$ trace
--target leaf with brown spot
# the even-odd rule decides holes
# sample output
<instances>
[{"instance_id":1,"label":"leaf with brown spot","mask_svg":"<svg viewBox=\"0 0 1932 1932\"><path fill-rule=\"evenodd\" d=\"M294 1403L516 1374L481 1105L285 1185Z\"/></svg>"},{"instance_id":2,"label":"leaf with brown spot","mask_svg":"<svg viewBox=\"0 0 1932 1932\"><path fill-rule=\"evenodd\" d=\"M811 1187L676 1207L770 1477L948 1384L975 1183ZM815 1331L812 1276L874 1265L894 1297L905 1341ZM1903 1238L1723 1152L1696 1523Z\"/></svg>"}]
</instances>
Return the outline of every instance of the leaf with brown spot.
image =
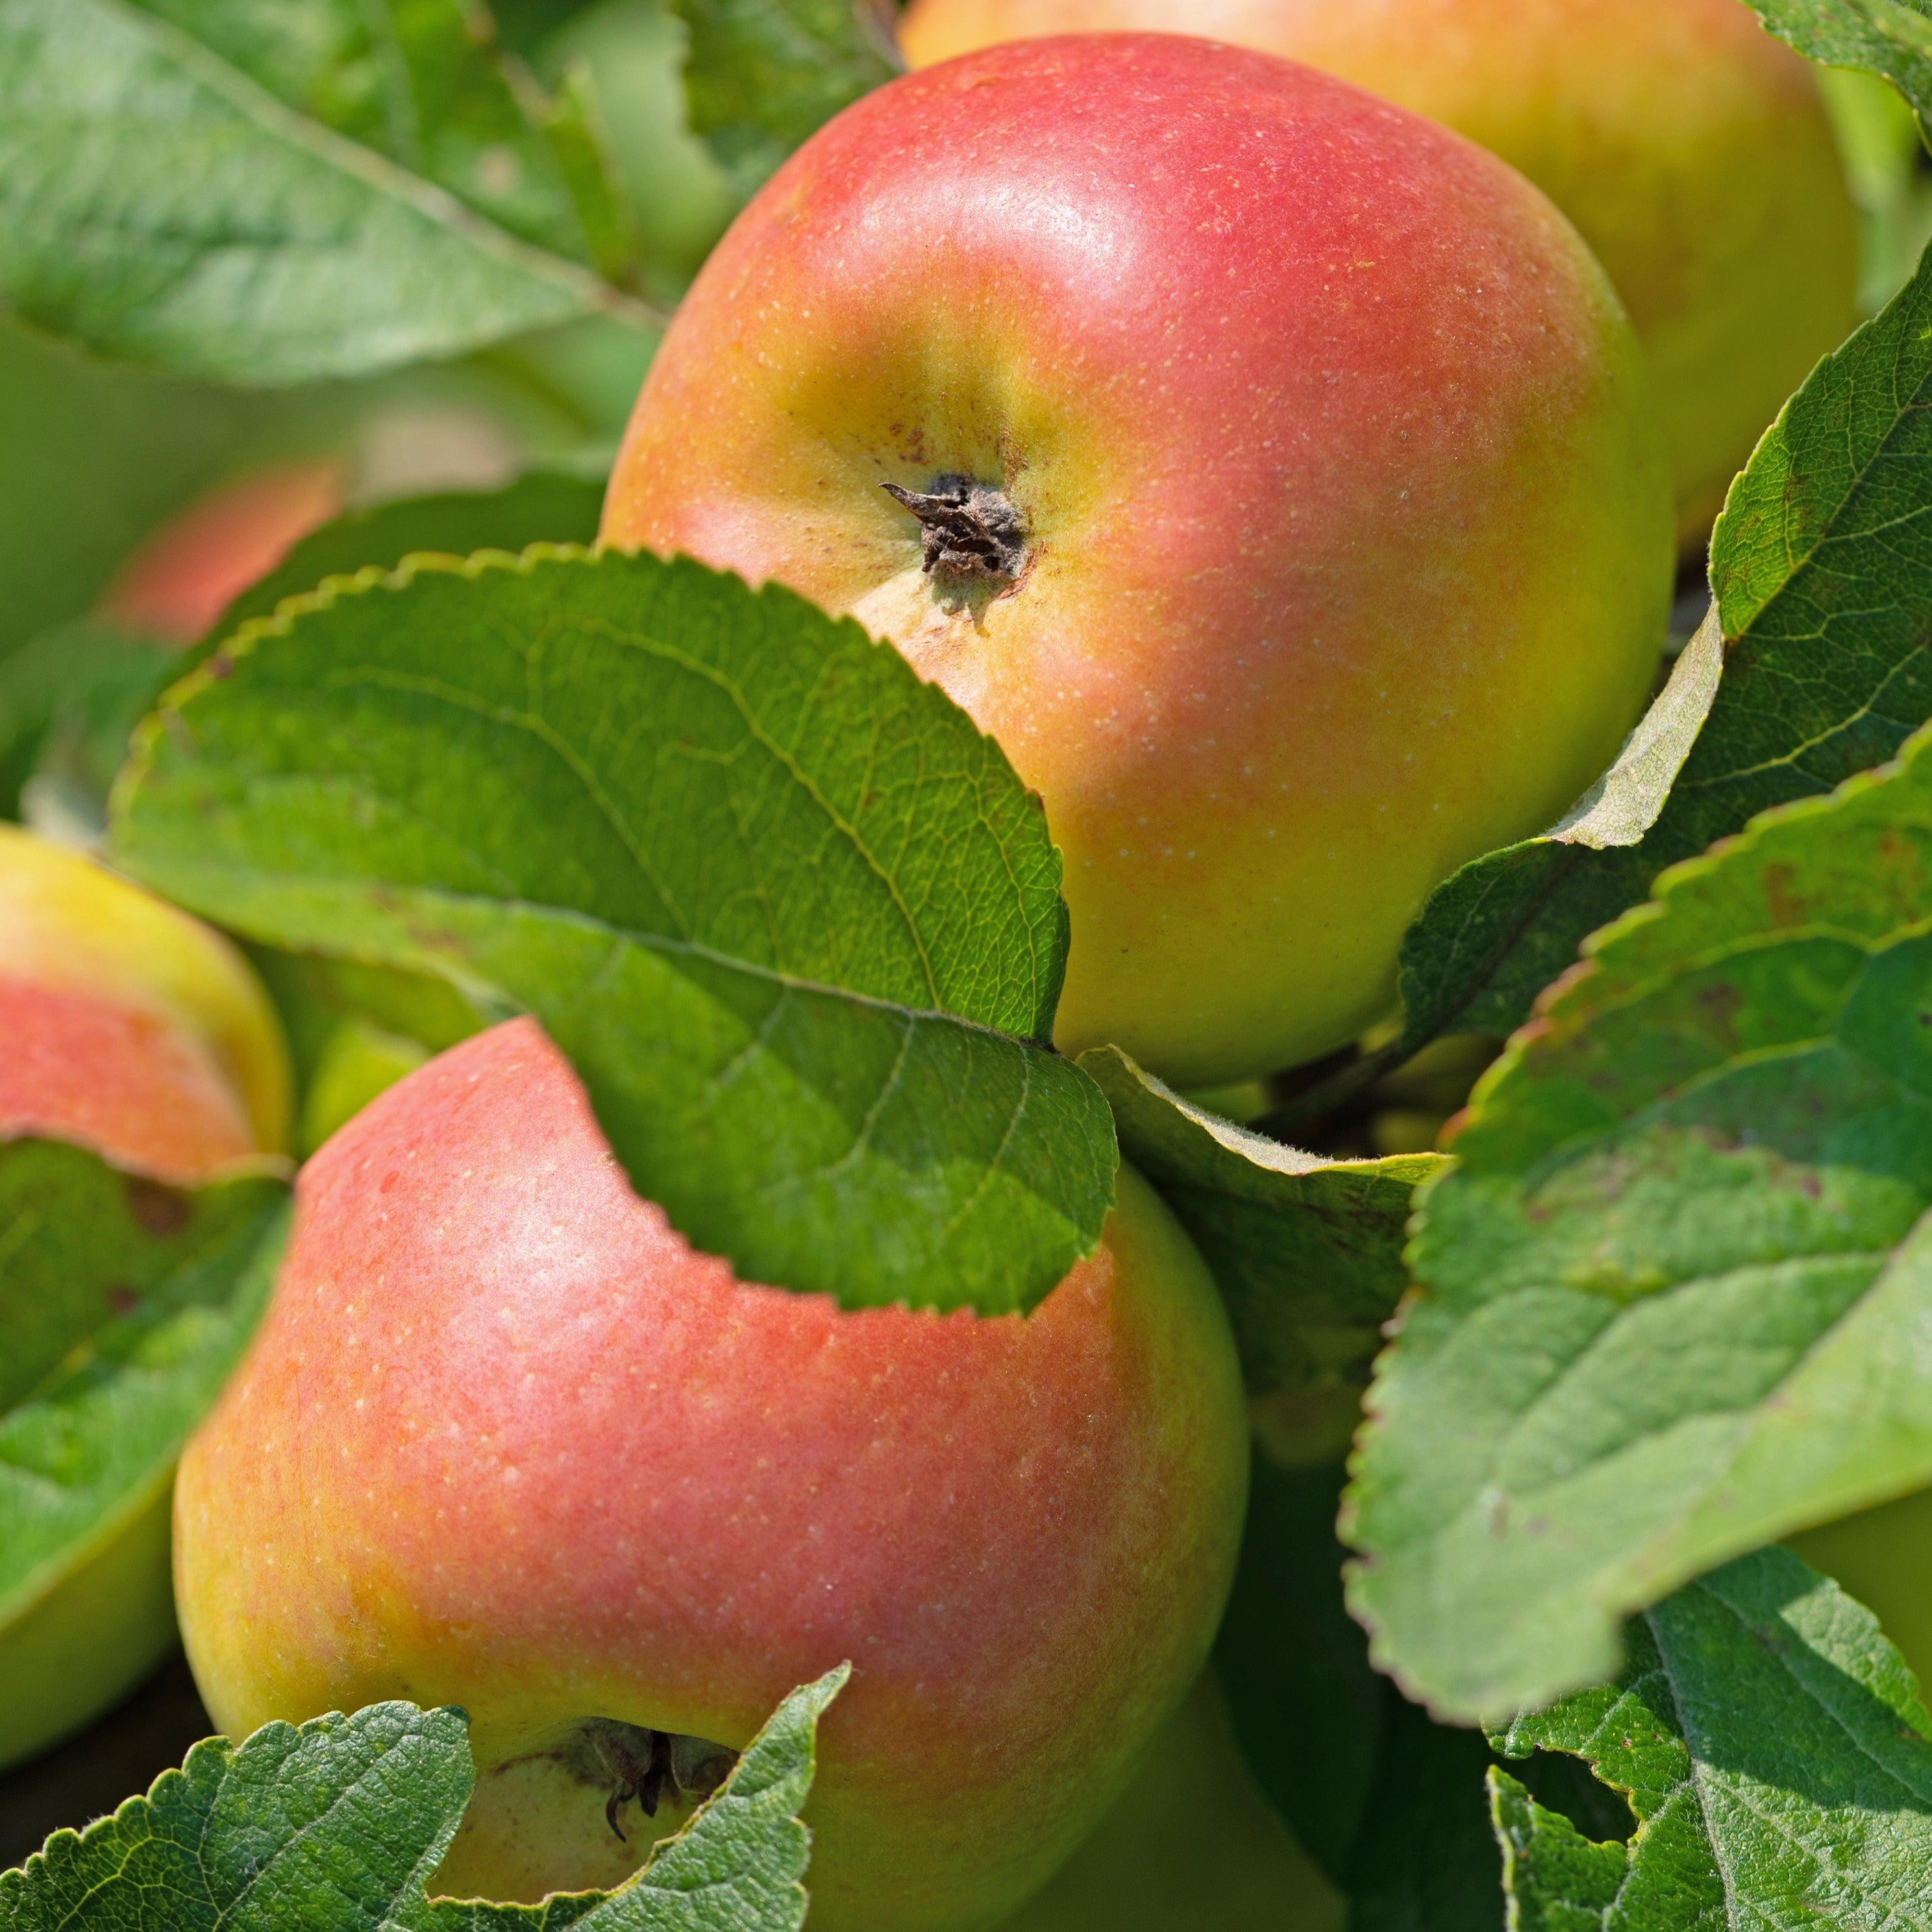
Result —
<instances>
[{"instance_id":1,"label":"leaf with brown spot","mask_svg":"<svg viewBox=\"0 0 1932 1932\"><path fill-rule=\"evenodd\" d=\"M1932 1042L1923 1024L1932 978L1932 730L1892 766L1760 818L1742 836L1664 875L1658 899L1600 933L1478 1087L1448 1175L1423 1190L1408 1262L1418 1283L1371 1391L1346 1529L1360 1551L1352 1602L1376 1634L1377 1659L1442 1713L1492 1719L1612 1672L1620 1621L1714 1564L1784 1534L1932 1483L1932 1363L1898 1341L1932 1316Z\"/></svg>"},{"instance_id":2,"label":"leaf with brown spot","mask_svg":"<svg viewBox=\"0 0 1932 1932\"><path fill-rule=\"evenodd\" d=\"M81 1148L46 1139L0 1142L0 1647L11 1627L142 1516L166 1484L171 1465L240 1353L265 1303L284 1222L286 1164L269 1161L197 1189L172 1189L124 1174ZM97 1657L95 1684L9 1682L8 1739L15 1743L85 1714L90 1690L110 1700L156 1658ZM164 1618L151 1641L166 1641Z\"/></svg>"}]
</instances>

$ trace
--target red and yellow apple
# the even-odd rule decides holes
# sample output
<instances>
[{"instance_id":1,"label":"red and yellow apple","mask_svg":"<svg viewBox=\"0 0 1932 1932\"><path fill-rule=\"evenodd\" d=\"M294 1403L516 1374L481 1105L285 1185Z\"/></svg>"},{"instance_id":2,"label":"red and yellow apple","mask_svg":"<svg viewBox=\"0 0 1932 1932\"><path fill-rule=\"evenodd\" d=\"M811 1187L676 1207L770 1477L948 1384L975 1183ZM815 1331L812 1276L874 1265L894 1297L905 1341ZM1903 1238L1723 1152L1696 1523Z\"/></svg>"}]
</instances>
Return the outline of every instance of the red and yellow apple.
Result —
<instances>
[{"instance_id":1,"label":"red and yellow apple","mask_svg":"<svg viewBox=\"0 0 1932 1932\"><path fill-rule=\"evenodd\" d=\"M166 1182L190 1183L286 1144L290 1101L288 1066L278 1021L245 961L218 934L96 863L12 826L0 826L0 1140L39 1136L80 1144L130 1173ZM9 1603L0 1619L0 1766L29 1756L112 1704L164 1655L175 1636L169 1556L170 1494L164 1478L152 1493L134 1496L58 1574L35 1574L25 1600Z\"/></svg>"},{"instance_id":2,"label":"red and yellow apple","mask_svg":"<svg viewBox=\"0 0 1932 1932\"><path fill-rule=\"evenodd\" d=\"M1468 859L1552 823L1608 761L1642 706L1658 662L1673 574L1671 500L1661 437L1636 341L1602 272L1547 200L1496 158L1450 132L1306 67L1181 37L1120 34L1003 46L889 84L821 128L772 178L713 252L664 341L640 394L608 489L602 538L783 582L890 641L993 735L1044 805L1064 860L1073 939L1055 1040L1068 1052L1111 1041L1184 1088L1262 1074L1335 1047L1390 1009L1399 940L1432 886Z\"/></svg>"},{"instance_id":3,"label":"red and yellow apple","mask_svg":"<svg viewBox=\"0 0 1932 1932\"><path fill-rule=\"evenodd\" d=\"M280 564L294 544L343 509L344 465L338 460L293 461L258 470L206 493L152 532L122 568L101 601L100 610L134 631L167 641L192 642L205 634L236 596Z\"/></svg>"},{"instance_id":4,"label":"red and yellow apple","mask_svg":"<svg viewBox=\"0 0 1932 1932\"><path fill-rule=\"evenodd\" d=\"M902 47L916 69L997 43L1077 32L1183 31L1307 62L1457 130L1507 160L1543 189L1569 217L1610 274L1646 351L1669 439L1682 544L1702 544L1731 481L1789 394L1857 322L1857 218L1818 89L1805 62L1768 35L1743 0L1206 0L1179 19L1157 0L912 0L900 28Z\"/></svg>"},{"instance_id":5,"label":"red and yellow apple","mask_svg":"<svg viewBox=\"0 0 1932 1932\"><path fill-rule=\"evenodd\" d=\"M407 1076L342 1129L302 1172L296 1226L271 1309L250 1354L184 1455L176 1502L177 1586L190 1659L212 1714L230 1733L392 1696L465 1708L480 1774L476 1798L433 1889L506 1899L620 1880L706 1783L705 1760L743 1745L787 1689L849 1658L856 1674L824 1721L812 1799L814 1926L918 1932L990 1926L1048 1876L1102 1813L1201 1668L1229 1587L1244 1505L1247 1450L1240 1378L1224 1314L1200 1258L1147 1184L1125 1168L1102 1243L1027 1318L866 1310L739 1281L726 1262L694 1252L625 1180L569 1065L532 1021L481 1034ZM652 1820L634 1802L648 1778L662 1802Z\"/></svg>"},{"instance_id":6,"label":"red and yellow apple","mask_svg":"<svg viewBox=\"0 0 1932 1932\"><path fill-rule=\"evenodd\" d=\"M278 1021L254 972L232 946L208 927L87 857L14 826L0 826L0 1138L40 1135L77 1142L127 1170L174 1182L202 1180L229 1162L286 1148L290 1102L289 1066Z\"/></svg>"}]
</instances>

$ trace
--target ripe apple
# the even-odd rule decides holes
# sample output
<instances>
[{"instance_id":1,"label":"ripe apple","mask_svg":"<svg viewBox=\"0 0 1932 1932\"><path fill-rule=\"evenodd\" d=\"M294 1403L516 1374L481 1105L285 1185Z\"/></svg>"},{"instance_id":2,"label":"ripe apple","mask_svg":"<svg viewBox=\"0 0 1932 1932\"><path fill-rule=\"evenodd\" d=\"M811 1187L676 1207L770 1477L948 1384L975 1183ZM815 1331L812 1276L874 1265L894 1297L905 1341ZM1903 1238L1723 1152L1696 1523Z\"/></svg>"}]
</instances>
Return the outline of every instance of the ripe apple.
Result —
<instances>
[{"instance_id":1,"label":"ripe apple","mask_svg":"<svg viewBox=\"0 0 1932 1932\"><path fill-rule=\"evenodd\" d=\"M1064 862L1074 936L1055 1040L1068 1052L1111 1041L1184 1090L1238 1081L1329 1050L1390 1010L1400 937L1432 887L1467 859L1552 822L1612 757L1652 681L1672 588L1672 512L1661 440L1635 340L1599 267L1538 190L1462 138L1307 68L1181 37L1120 34L1003 46L889 84L819 130L761 190L709 260L657 354L627 431L607 496L602 538L780 580L888 639L995 737L1045 806Z\"/></svg>"},{"instance_id":2,"label":"ripe apple","mask_svg":"<svg viewBox=\"0 0 1932 1932\"><path fill-rule=\"evenodd\" d=\"M286 1148L290 1102L289 1068L278 1020L254 973L232 945L209 928L88 858L15 826L0 824L0 1137L44 1136L76 1142L128 1170L178 1183L202 1180L230 1161Z\"/></svg>"},{"instance_id":3,"label":"ripe apple","mask_svg":"<svg viewBox=\"0 0 1932 1932\"><path fill-rule=\"evenodd\" d=\"M1647 352L1670 442L1682 544L1701 545L1732 480L1789 394L1857 322L1858 223L1832 130L1808 63L1768 35L1742 0L1208 0L1178 20L1157 0L913 0L900 28L902 48L916 69L1000 41L1094 31L1183 31L1306 62L1456 129L1516 166L1567 214L1609 272Z\"/></svg>"},{"instance_id":4,"label":"ripe apple","mask_svg":"<svg viewBox=\"0 0 1932 1932\"><path fill-rule=\"evenodd\" d=\"M76 1142L132 1173L168 1182L194 1182L236 1160L285 1146L290 1100L287 1062L273 1010L243 959L216 933L90 860L11 826L0 826L0 1139L34 1136ZM164 1655L176 1634L169 1564L169 1495L165 1489L140 1508L0 1622L0 1767L30 1756L112 1705Z\"/></svg>"},{"instance_id":5,"label":"ripe apple","mask_svg":"<svg viewBox=\"0 0 1932 1932\"><path fill-rule=\"evenodd\" d=\"M202 637L240 592L275 568L296 542L340 512L343 506L343 465L336 460L290 462L254 471L200 496L151 534L123 567L100 602L102 612L142 634L185 644Z\"/></svg>"},{"instance_id":6,"label":"ripe apple","mask_svg":"<svg viewBox=\"0 0 1932 1932\"><path fill-rule=\"evenodd\" d=\"M408 1075L343 1128L302 1171L296 1226L271 1310L250 1354L184 1455L176 1502L177 1583L190 1658L212 1714L231 1733L392 1696L466 1708L480 1775L476 1798L433 1890L512 1900L618 1880L712 1783L788 1688L848 1658L857 1671L825 1722L812 1800L814 1926L920 1932L991 1926L1047 1876L1102 1814L1200 1669L1229 1588L1245 1500L1247 1455L1242 1392L1226 1317L1202 1261L1150 1189L1125 1168L1102 1243L1028 1318L839 1309L830 1300L740 1282L724 1261L695 1252L626 1182L568 1064L532 1021L480 1034Z\"/></svg>"}]
</instances>

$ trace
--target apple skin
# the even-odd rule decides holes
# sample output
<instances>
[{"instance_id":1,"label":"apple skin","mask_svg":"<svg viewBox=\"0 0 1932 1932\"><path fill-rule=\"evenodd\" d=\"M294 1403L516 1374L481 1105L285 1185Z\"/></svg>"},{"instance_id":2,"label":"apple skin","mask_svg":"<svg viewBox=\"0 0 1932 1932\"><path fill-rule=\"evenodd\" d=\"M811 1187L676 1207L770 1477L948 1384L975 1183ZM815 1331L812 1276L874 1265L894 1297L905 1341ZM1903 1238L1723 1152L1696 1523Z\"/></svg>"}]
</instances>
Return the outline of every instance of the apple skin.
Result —
<instances>
[{"instance_id":1,"label":"apple skin","mask_svg":"<svg viewBox=\"0 0 1932 1932\"><path fill-rule=\"evenodd\" d=\"M1638 348L1602 272L1549 202L1514 172L1461 138L1307 68L1178 36L1109 34L1006 45L888 84L820 129L767 183L710 258L657 353L606 496L602 540L779 580L890 640L994 736L1044 805L1064 862L1073 941L1054 1040L1068 1053L1111 1041L1184 1090L1239 1081L1328 1051L1391 1009L1400 938L1431 889L1464 861L1552 823L1611 758L1652 683L1672 590L1673 524L1664 450ZM922 573L920 527L880 485L925 490L949 473L1001 486L1031 532L1023 573L999 596L967 596Z\"/></svg>"},{"instance_id":2,"label":"apple skin","mask_svg":"<svg viewBox=\"0 0 1932 1932\"><path fill-rule=\"evenodd\" d=\"M1244 1399L1226 1316L1199 1257L1147 1184L1125 1168L1102 1244L1027 1318L867 1310L737 1282L726 1262L693 1252L616 1167L574 1072L533 1021L514 1020L473 1037L406 1076L341 1130L302 1171L295 1229L269 1313L249 1356L185 1454L177 1491L176 1583L190 1660L212 1714L230 1733L391 1697L470 1712L479 1793L434 1890L518 1898L622 1878L640 1858L651 1827L632 1810L620 1844L604 1818L613 1782L574 1781L560 1755L584 1720L600 1718L742 1747L787 1689L849 1658L857 1672L824 1722L812 1799L814 1926L940 1932L994 1924L1074 1850L1198 1673L1229 1588L1246 1498Z\"/></svg>"},{"instance_id":3,"label":"apple skin","mask_svg":"<svg viewBox=\"0 0 1932 1932\"><path fill-rule=\"evenodd\" d=\"M148 536L124 566L100 602L100 611L138 633L184 644L201 638L238 593L278 566L294 544L343 510L344 465L338 460L317 460L282 464L253 472L200 496Z\"/></svg>"},{"instance_id":4,"label":"apple skin","mask_svg":"<svg viewBox=\"0 0 1932 1932\"><path fill-rule=\"evenodd\" d=\"M1647 352L1670 442L1682 546L1702 545L1732 480L1790 393L1857 325L1858 226L1837 146L1808 64L1768 34L1742 0L1211 0L1186 12L1184 28L1160 0L912 0L899 30L903 50L915 69L1000 42L1073 32L1180 30L1307 62L1454 128L1505 159L1543 189L1569 217L1610 274Z\"/></svg>"},{"instance_id":5,"label":"apple skin","mask_svg":"<svg viewBox=\"0 0 1932 1932\"><path fill-rule=\"evenodd\" d=\"M260 984L235 947L211 928L89 859L14 826L0 826L0 1138L40 1135L74 1141L128 1169L171 1182L202 1180L229 1162L287 1147L291 1076L279 1023Z\"/></svg>"},{"instance_id":6,"label":"apple skin","mask_svg":"<svg viewBox=\"0 0 1932 1932\"><path fill-rule=\"evenodd\" d=\"M170 1183L193 1183L286 1144L290 1082L286 1052L272 1007L244 960L219 934L88 859L12 826L0 825L0 1139L36 1136L81 1144L125 1171ZM112 1706L156 1665L176 1641L169 1550L170 1489L165 1470L149 1492L138 1495L28 1602L14 1604L0 1624L0 1769L31 1757Z\"/></svg>"}]
</instances>

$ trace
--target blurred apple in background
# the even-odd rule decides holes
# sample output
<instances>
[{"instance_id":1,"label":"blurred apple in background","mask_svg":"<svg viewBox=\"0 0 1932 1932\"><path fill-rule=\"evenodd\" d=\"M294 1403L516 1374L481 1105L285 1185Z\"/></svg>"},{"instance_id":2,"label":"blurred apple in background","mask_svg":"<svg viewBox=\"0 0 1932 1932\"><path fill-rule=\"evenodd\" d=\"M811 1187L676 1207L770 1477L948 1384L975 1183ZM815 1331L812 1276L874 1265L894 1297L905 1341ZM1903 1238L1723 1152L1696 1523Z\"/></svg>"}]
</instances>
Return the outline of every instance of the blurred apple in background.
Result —
<instances>
[{"instance_id":1,"label":"blurred apple in background","mask_svg":"<svg viewBox=\"0 0 1932 1932\"><path fill-rule=\"evenodd\" d=\"M370 409L345 423L333 437L333 453L251 466L200 495L148 533L121 567L100 599L98 613L135 634L180 644L201 638L238 594L277 567L298 541L347 508L443 491L492 490L511 481L520 464L516 444L505 426L482 408L454 404L402 402Z\"/></svg>"},{"instance_id":2,"label":"blurred apple in background","mask_svg":"<svg viewBox=\"0 0 1932 1932\"><path fill-rule=\"evenodd\" d=\"M1647 352L1670 440L1682 544L1701 544L1734 477L1791 391L1858 322L1858 220L1809 65L1766 32L1744 0L1203 0L1179 17L1161 0L911 0L900 34L908 62L916 68L1000 41L1077 32L1157 31L1198 34L1308 62L1454 128L1507 160L1550 195L1608 270Z\"/></svg>"},{"instance_id":3,"label":"blurred apple in background","mask_svg":"<svg viewBox=\"0 0 1932 1932\"><path fill-rule=\"evenodd\" d=\"M1391 1009L1400 937L1433 886L1467 859L1552 824L1611 758L1652 687L1671 597L1673 516L1661 436L1638 348L1602 271L1537 189L1462 138L1306 67L1178 36L1109 34L1000 46L888 85L821 128L769 182L706 263L646 378L607 495L602 538L782 581L890 640L992 733L1044 804L1065 862L1073 944L1054 1037L1066 1052L1113 1041L1179 1088L1198 1089L1267 1072L1340 1045Z\"/></svg>"},{"instance_id":4,"label":"blurred apple in background","mask_svg":"<svg viewBox=\"0 0 1932 1932\"><path fill-rule=\"evenodd\" d=\"M94 862L12 826L0 826L0 1139L33 1136L74 1142L134 1176L164 1183L194 1183L286 1146L290 1100L286 1057L274 1012L244 961L220 934ZM0 1623L0 1766L31 1755L112 1705L152 1670L175 1640L169 1565L170 1496L165 1490L136 1516L114 1526Z\"/></svg>"},{"instance_id":5,"label":"blurred apple in background","mask_svg":"<svg viewBox=\"0 0 1932 1932\"><path fill-rule=\"evenodd\" d=\"M239 592L278 565L296 542L340 512L343 504L343 464L323 460L271 466L236 478L198 498L151 534L122 568L100 602L101 613L138 634L182 644L200 638Z\"/></svg>"},{"instance_id":6,"label":"blurred apple in background","mask_svg":"<svg viewBox=\"0 0 1932 1932\"><path fill-rule=\"evenodd\" d=\"M813 1925L910 1932L990 1927L1046 1879L1102 1816L1201 1670L1232 1580L1249 1470L1245 1408L1226 1316L1203 1264L1151 1189L1125 1168L1102 1245L1026 1318L866 1310L740 1282L724 1262L694 1252L625 1181L567 1062L532 1021L515 1020L452 1048L376 1100L303 1168L295 1234L255 1347L184 1456L177 1505L177 1575L188 1652L212 1716L230 1734L393 1696L465 1708L480 1774L478 1792L434 1890L520 1900L621 1879L710 1786L788 1688L850 1658L857 1672L824 1721L812 1801Z\"/></svg>"},{"instance_id":7,"label":"blurred apple in background","mask_svg":"<svg viewBox=\"0 0 1932 1932\"><path fill-rule=\"evenodd\" d=\"M0 828L0 1135L50 1135L87 1145L118 1166L168 1180L198 1180L232 1160L286 1149L290 1105L287 1061L278 1023L258 980L231 944L211 928L83 856L64 850L16 826Z\"/></svg>"}]
</instances>

